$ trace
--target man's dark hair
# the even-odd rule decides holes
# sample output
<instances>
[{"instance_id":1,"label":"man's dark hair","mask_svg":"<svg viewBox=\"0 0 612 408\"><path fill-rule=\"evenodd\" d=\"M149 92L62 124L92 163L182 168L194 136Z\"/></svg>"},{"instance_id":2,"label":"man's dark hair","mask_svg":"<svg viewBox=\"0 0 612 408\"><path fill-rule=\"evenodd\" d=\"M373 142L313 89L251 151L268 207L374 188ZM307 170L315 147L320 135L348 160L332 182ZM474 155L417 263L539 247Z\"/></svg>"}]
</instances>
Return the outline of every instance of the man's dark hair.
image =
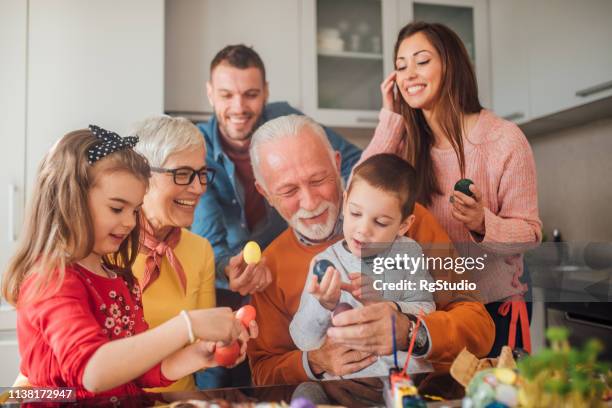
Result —
<instances>
[{"instance_id":1,"label":"man's dark hair","mask_svg":"<svg viewBox=\"0 0 612 408\"><path fill-rule=\"evenodd\" d=\"M263 62L258 54L254 50L254 49L243 44L236 45L228 45L218 52L213 59L210 66L210 75L219 64L226 63L233 67L240 69L244 69L252 67L257 67L261 72L264 83L266 79L265 68Z\"/></svg>"},{"instance_id":2,"label":"man's dark hair","mask_svg":"<svg viewBox=\"0 0 612 408\"><path fill-rule=\"evenodd\" d=\"M347 195L349 195L354 183L358 181L364 181L373 187L388 193L394 194L399 198L402 218L404 219L413 213L416 195L416 171L408 162L393 154L384 153L375 155L370 157L354 168L351 183L348 188Z\"/></svg>"}]
</instances>

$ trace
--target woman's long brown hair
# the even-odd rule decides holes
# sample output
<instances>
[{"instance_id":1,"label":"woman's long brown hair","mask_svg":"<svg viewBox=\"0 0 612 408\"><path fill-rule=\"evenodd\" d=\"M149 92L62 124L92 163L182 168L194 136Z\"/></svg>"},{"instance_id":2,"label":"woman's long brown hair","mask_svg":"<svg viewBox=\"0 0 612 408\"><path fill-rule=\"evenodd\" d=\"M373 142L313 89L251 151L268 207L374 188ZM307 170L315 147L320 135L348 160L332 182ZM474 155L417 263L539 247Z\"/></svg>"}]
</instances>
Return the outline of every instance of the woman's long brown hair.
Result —
<instances>
[{"instance_id":1,"label":"woman's long brown hair","mask_svg":"<svg viewBox=\"0 0 612 408\"><path fill-rule=\"evenodd\" d=\"M412 22L400 30L394 49L394 65L401 42L419 32L423 33L441 57L442 73L440 88L434 103L433 115L444 135L452 145L457 157L462 177L465 177L465 161L463 141L463 117L467 114L480 112L482 108L478 96L478 91L475 73L467 52L461 40L456 33L442 24L419 22ZM417 172L417 201L427 206L431 205L434 194L441 194L431 155L431 149L434 143L434 136L421 109L413 109L400 96L400 113L404 118L407 131L405 135L404 151L399 153L414 166Z\"/></svg>"},{"instance_id":2,"label":"woman's long brown hair","mask_svg":"<svg viewBox=\"0 0 612 408\"><path fill-rule=\"evenodd\" d=\"M87 162L87 151L99 141L89 130L78 130L65 135L47 154L40 165L23 231L15 253L2 279L2 295L12 304L38 300L39 295L44 291L45 296L51 296L64 280L65 267L90 255L94 245L94 229L88 202L89 189L104 175L111 177L113 172L122 171L129 172L148 186L150 170L147 160L131 149L124 149L110 154L92 165ZM134 282L131 267L138 253L139 237L139 226L137 217L136 226L121 244L117 252L103 256L103 264L123 277L131 288ZM35 272L38 276L27 299L20 298L20 290L24 280Z\"/></svg>"}]
</instances>

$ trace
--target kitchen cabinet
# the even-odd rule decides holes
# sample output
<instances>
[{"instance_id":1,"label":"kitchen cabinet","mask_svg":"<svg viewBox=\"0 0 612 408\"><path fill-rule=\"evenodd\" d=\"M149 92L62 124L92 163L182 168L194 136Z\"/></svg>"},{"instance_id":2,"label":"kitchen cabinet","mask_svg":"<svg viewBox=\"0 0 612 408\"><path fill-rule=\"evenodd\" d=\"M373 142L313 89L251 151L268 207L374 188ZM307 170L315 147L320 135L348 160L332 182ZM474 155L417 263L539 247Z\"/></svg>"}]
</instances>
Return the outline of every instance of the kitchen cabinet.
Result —
<instances>
[{"instance_id":1,"label":"kitchen cabinet","mask_svg":"<svg viewBox=\"0 0 612 408\"><path fill-rule=\"evenodd\" d=\"M0 129L3 145L0 154L3 169L0 173L0 266L5 267L19 233L26 193L31 187L40 160L56 140L69 131L94 123L123 133L130 123L150 115L161 114L163 110L163 38L164 6L162 0L142 0L125 3L119 0L91 3L74 0L0 0L0 54L2 58L2 74L0 78L0 108L3 113Z\"/></svg>"},{"instance_id":2,"label":"kitchen cabinet","mask_svg":"<svg viewBox=\"0 0 612 408\"><path fill-rule=\"evenodd\" d=\"M296 107L301 107L299 33L300 22L299 13L299 2L282 0L266 0L264 4L250 0L219 1L215 0L183 0L179 1L166 1L165 100L165 111L195 117L213 112L206 96L206 83L210 75L210 63L218 51L230 44L243 44L253 47L263 60L270 92L269 101L286 101Z\"/></svg>"},{"instance_id":3,"label":"kitchen cabinet","mask_svg":"<svg viewBox=\"0 0 612 408\"><path fill-rule=\"evenodd\" d=\"M412 1L390 0L303 0L302 5L302 55L304 71L302 75L304 110L324 124L333 126L360 127L375 127L381 103L380 82L394 69L393 49L399 29L414 20L443 23L455 30L464 42L475 66L481 100L487 106L490 100L490 75L487 2L483 0L434 0Z\"/></svg>"},{"instance_id":4,"label":"kitchen cabinet","mask_svg":"<svg viewBox=\"0 0 612 408\"><path fill-rule=\"evenodd\" d=\"M153 0L85 2L80 0L29 0L28 56L27 131L26 160L27 189L31 186L39 161L57 139L70 131L94 124L123 134L131 123L149 116L163 113L164 15L164 0Z\"/></svg>"},{"instance_id":5,"label":"kitchen cabinet","mask_svg":"<svg viewBox=\"0 0 612 408\"><path fill-rule=\"evenodd\" d=\"M525 21L528 8L527 2L523 0L494 0L489 3L490 10L490 29L492 76L491 80L492 100L492 109L497 115L520 124L530 120L529 82L529 53L527 45L530 40L526 29L517 29L517 21Z\"/></svg>"},{"instance_id":6,"label":"kitchen cabinet","mask_svg":"<svg viewBox=\"0 0 612 408\"><path fill-rule=\"evenodd\" d=\"M89 2L78 0L0 0L0 53L2 60L0 75L0 109L3 115L0 121L0 134L3 145L0 151L0 161L3 167L0 173L0 267L4 270L20 233L26 199L33 182L39 162L55 141L69 131L86 127L91 123L123 133L132 122L163 112L164 0L148 0ZM0 386L11 385L17 373L18 359L14 310L0 301Z\"/></svg>"},{"instance_id":7,"label":"kitchen cabinet","mask_svg":"<svg viewBox=\"0 0 612 408\"><path fill-rule=\"evenodd\" d=\"M586 122L591 115L588 110L580 113L559 113L612 96L612 53L606 51L612 41L612 26L608 23L612 12L612 3L605 0L596 0L583 3L561 0L547 0L532 2L525 0L491 0L490 5L490 15L493 110L500 116L520 124L526 124L525 129L539 133L566 125L578 125L582 116ZM517 22L521 22L521 29L517 29ZM555 120L549 120L553 114Z\"/></svg>"},{"instance_id":8,"label":"kitchen cabinet","mask_svg":"<svg viewBox=\"0 0 612 408\"><path fill-rule=\"evenodd\" d=\"M0 176L0 266L3 271L14 250L23 208L25 171L24 155L25 150L26 104L26 61L27 39L27 3L21 0L0 0L0 53L2 60L0 71L0 109L2 116L0 123L0 139L3 145L0 151L0 162L3 166ZM11 386L18 372L19 358L15 328L15 312L0 297L0 386Z\"/></svg>"},{"instance_id":9,"label":"kitchen cabinet","mask_svg":"<svg viewBox=\"0 0 612 408\"><path fill-rule=\"evenodd\" d=\"M397 2L393 0L304 0L302 4L302 59L303 63L302 86L305 112L323 124L333 126L373 127L377 124L378 111L381 105L380 84L388 72L393 69L392 51L397 25L396 16Z\"/></svg>"},{"instance_id":10,"label":"kitchen cabinet","mask_svg":"<svg viewBox=\"0 0 612 408\"><path fill-rule=\"evenodd\" d=\"M0 366L0 387L11 386L16 378L19 371L19 355L17 338L15 329L16 319L16 312L0 306L0 362L3 362Z\"/></svg>"},{"instance_id":11,"label":"kitchen cabinet","mask_svg":"<svg viewBox=\"0 0 612 408\"><path fill-rule=\"evenodd\" d=\"M612 2L608 0L591 0L587 2L578 2L571 0L539 0L530 3L526 15L527 29L529 33L529 39L524 45L528 47L529 57L529 87L531 106L531 117L536 118L545 116L607 97L612 96L612 53L610 49L612 42L612 25L610 21L612 14Z\"/></svg>"},{"instance_id":12,"label":"kitchen cabinet","mask_svg":"<svg viewBox=\"0 0 612 408\"><path fill-rule=\"evenodd\" d=\"M0 173L0 230L0 265L3 271L14 249L22 213L24 196L25 164L26 90L26 57L27 3L20 0L0 0L0 54L2 58L0 81L0 109L2 116L0 123L0 139L3 145L0 151L0 161L3 165L3 169Z\"/></svg>"}]
</instances>

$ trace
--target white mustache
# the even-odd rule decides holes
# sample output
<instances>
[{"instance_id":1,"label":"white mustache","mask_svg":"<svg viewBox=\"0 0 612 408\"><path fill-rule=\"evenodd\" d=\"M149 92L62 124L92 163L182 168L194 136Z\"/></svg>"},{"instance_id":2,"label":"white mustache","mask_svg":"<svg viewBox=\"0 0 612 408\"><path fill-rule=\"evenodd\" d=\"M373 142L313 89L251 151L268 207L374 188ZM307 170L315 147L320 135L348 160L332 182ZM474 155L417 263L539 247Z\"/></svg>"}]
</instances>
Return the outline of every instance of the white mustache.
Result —
<instances>
[{"instance_id":1,"label":"white mustache","mask_svg":"<svg viewBox=\"0 0 612 408\"><path fill-rule=\"evenodd\" d=\"M326 210L331 207L331 203L327 202L322 202L317 208L311 211L301 208L294 214L294 217L299 219L300 218L313 218L320 215Z\"/></svg>"},{"instance_id":2,"label":"white mustache","mask_svg":"<svg viewBox=\"0 0 612 408\"><path fill-rule=\"evenodd\" d=\"M328 202L322 202L315 210L309 211L301 208L290 218L290 225L294 228L301 234L309 239L318 240L327 238L332 232L336 223L337 211L337 207L332 202L326 201ZM301 219L308 218L312 218L322 214L327 210L329 210L329 212L327 220L321 223L310 225L305 224Z\"/></svg>"}]
</instances>

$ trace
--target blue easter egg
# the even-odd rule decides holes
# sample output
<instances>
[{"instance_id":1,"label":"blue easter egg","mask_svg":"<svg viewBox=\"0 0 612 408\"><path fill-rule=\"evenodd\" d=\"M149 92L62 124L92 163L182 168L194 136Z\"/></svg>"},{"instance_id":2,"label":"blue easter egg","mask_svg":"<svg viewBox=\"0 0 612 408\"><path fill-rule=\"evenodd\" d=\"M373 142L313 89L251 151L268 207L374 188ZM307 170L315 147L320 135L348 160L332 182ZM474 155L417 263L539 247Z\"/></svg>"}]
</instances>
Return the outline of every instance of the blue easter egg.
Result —
<instances>
[{"instance_id":1,"label":"blue easter egg","mask_svg":"<svg viewBox=\"0 0 612 408\"><path fill-rule=\"evenodd\" d=\"M313 269L313 272L317 277L318 282L321 283L322 280L325 274L325 273L330 266L335 268L334 264L328 260L324 259L323 259L316 262Z\"/></svg>"}]
</instances>

